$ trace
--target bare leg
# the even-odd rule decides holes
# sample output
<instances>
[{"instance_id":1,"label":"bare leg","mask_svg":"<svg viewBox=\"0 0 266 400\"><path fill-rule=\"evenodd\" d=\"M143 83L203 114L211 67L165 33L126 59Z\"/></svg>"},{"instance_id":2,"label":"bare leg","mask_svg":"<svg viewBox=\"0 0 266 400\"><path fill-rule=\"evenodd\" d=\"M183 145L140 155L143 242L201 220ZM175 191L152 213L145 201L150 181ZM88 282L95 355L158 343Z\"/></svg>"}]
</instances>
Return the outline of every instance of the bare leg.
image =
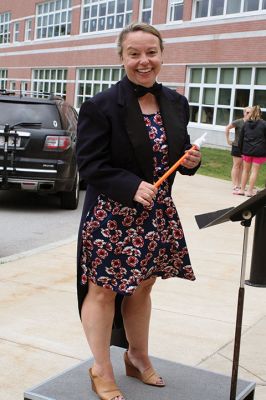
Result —
<instances>
[{"instance_id":1,"label":"bare leg","mask_svg":"<svg viewBox=\"0 0 266 400\"><path fill-rule=\"evenodd\" d=\"M255 185L258 175L261 165L262 164L252 163L252 166L249 181L249 188L247 194L252 196Z\"/></svg>"},{"instance_id":2,"label":"bare leg","mask_svg":"<svg viewBox=\"0 0 266 400\"><path fill-rule=\"evenodd\" d=\"M249 177L249 175L251 168L251 163L247 163L246 161L243 161L243 169L241 181L241 187L240 192L243 193L244 193L245 188Z\"/></svg>"},{"instance_id":3,"label":"bare leg","mask_svg":"<svg viewBox=\"0 0 266 400\"><path fill-rule=\"evenodd\" d=\"M233 156L233 166L231 171L231 175L232 181L234 187L240 187L241 183L242 165L242 158Z\"/></svg>"},{"instance_id":4,"label":"bare leg","mask_svg":"<svg viewBox=\"0 0 266 400\"><path fill-rule=\"evenodd\" d=\"M133 295L123 299L122 308L123 319L127 338L129 344L128 355L130 360L137 369L142 373L148 368L152 366L148 354L148 344L149 328L151 312L151 302L150 293L155 282L155 278L150 278L150 279L143 281ZM158 384L163 383L162 379L158 377Z\"/></svg>"},{"instance_id":5,"label":"bare leg","mask_svg":"<svg viewBox=\"0 0 266 400\"><path fill-rule=\"evenodd\" d=\"M89 291L83 303L81 314L82 323L85 334L94 358L94 364L92 368L93 374L100 377L105 381L114 382L114 375L110 357L110 343L114 310L115 299L116 293L109 289L106 289L91 283L89 283ZM121 400L124 398L120 396L114 398L114 400Z\"/></svg>"}]
</instances>

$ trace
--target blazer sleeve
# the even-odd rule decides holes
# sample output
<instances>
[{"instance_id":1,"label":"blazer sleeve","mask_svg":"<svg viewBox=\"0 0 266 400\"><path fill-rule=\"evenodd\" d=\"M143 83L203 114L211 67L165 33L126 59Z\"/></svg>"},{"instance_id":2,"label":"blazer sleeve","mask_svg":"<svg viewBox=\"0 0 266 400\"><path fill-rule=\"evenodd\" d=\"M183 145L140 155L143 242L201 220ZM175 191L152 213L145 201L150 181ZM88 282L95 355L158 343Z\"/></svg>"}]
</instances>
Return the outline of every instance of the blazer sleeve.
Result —
<instances>
[{"instance_id":1,"label":"blazer sleeve","mask_svg":"<svg viewBox=\"0 0 266 400\"><path fill-rule=\"evenodd\" d=\"M111 138L112 130L111 123L100 109L96 105L93 101L89 100L84 103L81 107L78 120L77 141L77 162L81 178L87 183L95 188L98 192L106 195L112 199L121 203L132 207L133 203L133 198L142 179L133 173L125 169L113 166L111 160Z\"/></svg>"}]
</instances>

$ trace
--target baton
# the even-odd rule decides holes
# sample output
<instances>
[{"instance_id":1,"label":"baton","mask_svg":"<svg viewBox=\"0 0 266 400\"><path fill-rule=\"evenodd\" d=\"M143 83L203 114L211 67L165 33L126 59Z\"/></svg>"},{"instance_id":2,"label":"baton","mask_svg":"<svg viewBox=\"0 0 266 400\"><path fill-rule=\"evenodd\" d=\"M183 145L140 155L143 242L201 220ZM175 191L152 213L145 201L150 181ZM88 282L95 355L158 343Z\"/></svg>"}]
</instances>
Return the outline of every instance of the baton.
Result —
<instances>
[{"instance_id":1,"label":"baton","mask_svg":"<svg viewBox=\"0 0 266 400\"><path fill-rule=\"evenodd\" d=\"M154 184L154 185L157 189L168 177L170 175L179 167L186 157L188 155L185 153L182 157L167 170L163 175L163 176L158 179ZM202 145L206 140L207 132L205 132L202 136L197 139L193 145L189 150L193 150L201 147Z\"/></svg>"}]
</instances>

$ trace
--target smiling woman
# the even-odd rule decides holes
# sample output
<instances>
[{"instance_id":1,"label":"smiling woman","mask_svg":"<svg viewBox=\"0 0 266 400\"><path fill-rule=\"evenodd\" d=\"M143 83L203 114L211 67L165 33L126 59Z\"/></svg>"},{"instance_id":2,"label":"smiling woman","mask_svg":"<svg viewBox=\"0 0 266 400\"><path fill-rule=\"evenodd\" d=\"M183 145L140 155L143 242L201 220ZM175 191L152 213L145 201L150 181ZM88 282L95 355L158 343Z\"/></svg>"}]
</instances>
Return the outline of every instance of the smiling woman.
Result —
<instances>
[{"instance_id":1,"label":"smiling woman","mask_svg":"<svg viewBox=\"0 0 266 400\"><path fill-rule=\"evenodd\" d=\"M123 395L116 385L109 350L112 332L124 332L123 325L127 336L115 341L113 335L112 344L128 347L124 357L126 375L134 377L146 384L161 387L165 385L163 378L153 369L148 353L148 338L151 309L150 293L157 277L165 279L173 277L195 280L181 223L171 196L171 190L175 173L171 175L157 188L154 184L179 158L186 154L177 172L193 176L199 166L201 157L198 148L191 149L187 126L189 115L188 103L185 97L156 82L163 60L163 43L160 33L151 25L136 23L125 28L120 34L118 40L118 52L127 75L114 86L82 104L78 124L77 158L81 178L88 183L83 215L80 226L77 273L79 306L83 327L94 358L94 363L89 373L93 389L102 400L124 400Z\"/></svg>"},{"instance_id":2,"label":"smiling woman","mask_svg":"<svg viewBox=\"0 0 266 400\"><path fill-rule=\"evenodd\" d=\"M142 85L146 87L151 87L154 83L160 71L163 60L162 61L163 43L161 38L153 27L152 27L146 31L130 31L130 28L124 30L118 41L118 53L121 59L128 77L130 81L138 85Z\"/></svg>"}]
</instances>

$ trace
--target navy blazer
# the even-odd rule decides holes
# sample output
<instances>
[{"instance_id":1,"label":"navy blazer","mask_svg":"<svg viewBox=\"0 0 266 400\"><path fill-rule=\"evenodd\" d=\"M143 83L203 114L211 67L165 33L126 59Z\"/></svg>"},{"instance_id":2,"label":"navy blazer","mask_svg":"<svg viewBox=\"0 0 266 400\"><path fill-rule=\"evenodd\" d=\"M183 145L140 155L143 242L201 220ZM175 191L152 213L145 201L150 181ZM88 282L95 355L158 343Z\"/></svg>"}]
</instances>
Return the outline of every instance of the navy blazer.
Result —
<instances>
[{"instance_id":1,"label":"navy blazer","mask_svg":"<svg viewBox=\"0 0 266 400\"><path fill-rule=\"evenodd\" d=\"M88 184L81 221L78 248L78 260L81 248L81 230L88 212L94 204L98 195L102 193L116 201L130 207L134 206L133 198L140 183L143 179L153 184L153 157L152 146L146 130L141 110L134 89L134 85L125 77L114 86L83 103L79 113L77 143L77 159L80 177ZM187 130L187 126L189 119L189 106L186 98L175 91L163 86L162 91L158 99L159 107L167 137L169 165L173 165L184 153L190 146L190 140ZM78 267L78 292L79 310L81 310L82 303L87 292L87 286L80 284L81 267ZM178 170L183 174L193 175L198 168L188 169L181 166ZM168 179L171 187L174 180L175 172Z\"/></svg>"}]
</instances>

